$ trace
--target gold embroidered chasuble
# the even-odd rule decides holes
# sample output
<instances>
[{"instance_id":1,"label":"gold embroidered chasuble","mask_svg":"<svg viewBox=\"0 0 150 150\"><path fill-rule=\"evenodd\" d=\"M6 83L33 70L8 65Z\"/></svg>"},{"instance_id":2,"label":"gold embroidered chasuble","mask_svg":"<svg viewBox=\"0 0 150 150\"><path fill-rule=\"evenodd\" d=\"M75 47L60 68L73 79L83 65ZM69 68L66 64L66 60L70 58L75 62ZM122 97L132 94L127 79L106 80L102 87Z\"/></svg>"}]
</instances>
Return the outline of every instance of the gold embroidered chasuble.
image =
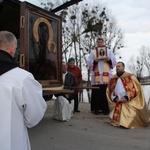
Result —
<instances>
[{"instance_id":1,"label":"gold embroidered chasuble","mask_svg":"<svg viewBox=\"0 0 150 150\"><path fill-rule=\"evenodd\" d=\"M111 100L111 96L113 93L117 82L118 76L116 75L113 76L110 81L107 88L106 93L110 110L110 113L112 113L112 117L110 123L115 126L122 126L126 128L136 128L143 127L148 125L150 120L150 113L148 109L147 105L144 98L143 92L141 86L139 82L134 75L129 73L125 72L120 78L122 82L126 92L127 92L129 100L128 102L124 103L119 102L119 103L114 102Z\"/></svg>"}]
</instances>

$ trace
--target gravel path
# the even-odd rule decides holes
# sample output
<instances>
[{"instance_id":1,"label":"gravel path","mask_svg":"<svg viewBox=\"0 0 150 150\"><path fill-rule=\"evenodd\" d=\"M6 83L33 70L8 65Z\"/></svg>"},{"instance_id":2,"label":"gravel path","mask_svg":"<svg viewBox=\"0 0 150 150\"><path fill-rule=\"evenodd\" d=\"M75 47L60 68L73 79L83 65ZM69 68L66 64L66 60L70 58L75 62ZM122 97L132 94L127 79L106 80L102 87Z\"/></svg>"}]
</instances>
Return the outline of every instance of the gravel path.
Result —
<instances>
[{"instance_id":1,"label":"gravel path","mask_svg":"<svg viewBox=\"0 0 150 150\"><path fill-rule=\"evenodd\" d=\"M85 119L98 120L96 119L100 120L107 121L109 120L108 115L104 115L102 114L96 115L92 113L91 114L90 107L90 103L85 102L81 102L80 101L79 106L80 113L76 112L73 117L73 119ZM52 113L54 102L54 100L49 100L51 101L47 101L48 107L48 108L45 115L51 116L52 118Z\"/></svg>"}]
</instances>

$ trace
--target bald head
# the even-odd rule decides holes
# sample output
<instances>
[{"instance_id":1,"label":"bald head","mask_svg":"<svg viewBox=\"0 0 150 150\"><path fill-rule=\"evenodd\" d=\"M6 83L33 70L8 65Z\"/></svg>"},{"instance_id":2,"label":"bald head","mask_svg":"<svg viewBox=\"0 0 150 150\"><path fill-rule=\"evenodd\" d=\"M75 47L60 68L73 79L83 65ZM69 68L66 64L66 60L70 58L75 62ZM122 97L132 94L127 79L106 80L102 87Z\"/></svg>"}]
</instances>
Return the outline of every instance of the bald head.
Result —
<instances>
[{"instance_id":1,"label":"bald head","mask_svg":"<svg viewBox=\"0 0 150 150\"><path fill-rule=\"evenodd\" d=\"M12 55L13 56L14 56L17 45L17 40L14 34L8 31L0 31L0 49L5 51Z\"/></svg>"}]
</instances>

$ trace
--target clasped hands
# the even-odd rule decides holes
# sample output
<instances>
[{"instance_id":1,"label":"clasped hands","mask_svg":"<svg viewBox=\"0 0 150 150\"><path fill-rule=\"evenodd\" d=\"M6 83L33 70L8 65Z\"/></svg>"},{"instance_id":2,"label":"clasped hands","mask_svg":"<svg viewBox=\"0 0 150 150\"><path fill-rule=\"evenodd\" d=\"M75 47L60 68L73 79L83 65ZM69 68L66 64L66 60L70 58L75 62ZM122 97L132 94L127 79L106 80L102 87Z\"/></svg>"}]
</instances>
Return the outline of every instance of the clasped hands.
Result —
<instances>
[{"instance_id":1,"label":"clasped hands","mask_svg":"<svg viewBox=\"0 0 150 150\"><path fill-rule=\"evenodd\" d=\"M97 57L95 60L95 62L97 62L101 60L109 61L111 59L107 56L105 58L101 58Z\"/></svg>"},{"instance_id":2,"label":"clasped hands","mask_svg":"<svg viewBox=\"0 0 150 150\"><path fill-rule=\"evenodd\" d=\"M127 99L124 97L120 98L120 100L117 96L116 101L117 103L122 102L123 103L127 102Z\"/></svg>"}]
</instances>

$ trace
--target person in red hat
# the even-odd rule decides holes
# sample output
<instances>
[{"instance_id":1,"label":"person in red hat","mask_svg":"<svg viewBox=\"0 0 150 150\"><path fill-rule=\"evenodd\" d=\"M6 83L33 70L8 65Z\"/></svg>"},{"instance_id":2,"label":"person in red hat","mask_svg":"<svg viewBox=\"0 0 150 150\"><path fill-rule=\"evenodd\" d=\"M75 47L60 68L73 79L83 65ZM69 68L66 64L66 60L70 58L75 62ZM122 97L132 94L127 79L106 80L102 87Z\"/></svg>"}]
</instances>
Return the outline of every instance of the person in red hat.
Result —
<instances>
[{"instance_id":1,"label":"person in red hat","mask_svg":"<svg viewBox=\"0 0 150 150\"><path fill-rule=\"evenodd\" d=\"M68 59L68 69L67 70L72 73L76 76L76 81L77 79L78 87L80 85L82 80L82 76L81 69L77 66L75 64L75 59L72 57ZM78 96L79 90L78 88L75 92L74 101L75 102L74 107L74 112L80 112L78 108L79 100Z\"/></svg>"}]
</instances>

